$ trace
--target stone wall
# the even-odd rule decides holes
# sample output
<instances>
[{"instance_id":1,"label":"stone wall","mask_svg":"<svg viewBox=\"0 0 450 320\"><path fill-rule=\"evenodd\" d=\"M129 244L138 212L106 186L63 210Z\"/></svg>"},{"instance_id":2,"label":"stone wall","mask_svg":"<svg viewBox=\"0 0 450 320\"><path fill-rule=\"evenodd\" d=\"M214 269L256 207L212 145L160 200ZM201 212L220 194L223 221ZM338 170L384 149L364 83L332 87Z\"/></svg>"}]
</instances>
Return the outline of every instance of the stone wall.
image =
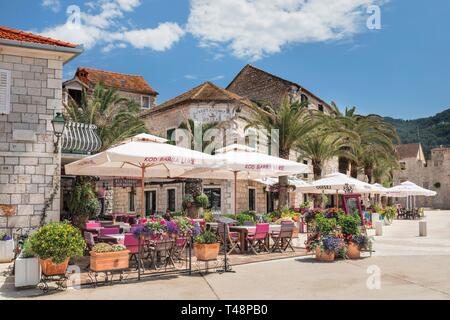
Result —
<instances>
[{"instance_id":1,"label":"stone wall","mask_svg":"<svg viewBox=\"0 0 450 320\"><path fill-rule=\"evenodd\" d=\"M11 230L18 227L27 228L38 226L45 203L49 200L54 184L59 184L60 176L60 155L54 153L52 120L56 111L60 113L62 106L62 61L30 57L0 54L0 69L11 70L11 113L4 115L0 115L0 205L14 209L15 215L8 217L2 216L0 211L0 230ZM58 191L47 211L48 220L59 220L60 196Z\"/></svg>"},{"instance_id":2,"label":"stone wall","mask_svg":"<svg viewBox=\"0 0 450 320\"><path fill-rule=\"evenodd\" d=\"M414 158L401 159L400 162L404 162L404 170L398 170L394 171L394 186L408 180L424 188L436 191L437 195L434 197L426 197L420 196L416 197L416 206L423 207L431 207L437 209L450 209L450 148L437 148L431 150L431 159L426 161L425 163ZM407 200L404 198L394 198L394 202L405 204Z\"/></svg>"}]
</instances>

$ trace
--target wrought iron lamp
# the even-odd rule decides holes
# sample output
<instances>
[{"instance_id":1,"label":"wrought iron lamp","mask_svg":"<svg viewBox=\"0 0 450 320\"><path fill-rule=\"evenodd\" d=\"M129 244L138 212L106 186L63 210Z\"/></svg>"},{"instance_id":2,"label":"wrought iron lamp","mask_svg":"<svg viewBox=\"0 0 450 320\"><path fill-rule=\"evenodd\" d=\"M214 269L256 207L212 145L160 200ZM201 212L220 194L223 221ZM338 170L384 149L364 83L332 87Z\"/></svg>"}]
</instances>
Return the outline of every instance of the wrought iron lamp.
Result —
<instances>
[{"instance_id":1,"label":"wrought iron lamp","mask_svg":"<svg viewBox=\"0 0 450 320\"><path fill-rule=\"evenodd\" d=\"M59 143L60 139L63 134L65 127L65 120L63 114L58 112L59 113L56 113L55 117L52 121L53 130L56 137L56 142L54 142L54 152L55 154L59 153Z\"/></svg>"}]
</instances>

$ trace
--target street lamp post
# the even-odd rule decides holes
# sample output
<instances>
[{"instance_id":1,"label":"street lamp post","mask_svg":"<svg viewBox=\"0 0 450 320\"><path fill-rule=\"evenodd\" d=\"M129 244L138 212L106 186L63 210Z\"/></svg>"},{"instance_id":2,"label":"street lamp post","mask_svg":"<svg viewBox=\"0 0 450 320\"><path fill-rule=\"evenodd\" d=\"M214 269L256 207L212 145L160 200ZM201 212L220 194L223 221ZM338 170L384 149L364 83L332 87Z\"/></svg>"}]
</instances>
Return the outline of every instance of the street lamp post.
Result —
<instances>
[{"instance_id":1,"label":"street lamp post","mask_svg":"<svg viewBox=\"0 0 450 320\"><path fill-rule=\"evenodd\" d=\"M56 137L56 142L54 142L54 152L55 154L59 153L59 143L60 139L63 134L65 127L65 120L63 114L58 112L59 113L56 113L55 117L52 121L53 130Z\"/></svg>"}]
</instances>

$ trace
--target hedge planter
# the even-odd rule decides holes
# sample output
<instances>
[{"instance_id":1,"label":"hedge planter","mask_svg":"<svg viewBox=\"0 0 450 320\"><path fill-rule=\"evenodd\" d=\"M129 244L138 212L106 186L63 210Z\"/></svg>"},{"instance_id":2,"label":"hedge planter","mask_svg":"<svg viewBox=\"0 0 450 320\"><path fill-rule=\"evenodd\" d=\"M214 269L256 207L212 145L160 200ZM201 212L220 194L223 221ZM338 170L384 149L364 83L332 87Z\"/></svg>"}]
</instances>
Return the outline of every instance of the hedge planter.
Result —
<instances>
[{"instance_id":1,"label":"hedge planter","mask_svg":"<svg viewBox=\"0 0 450 320\"><path fill-rule=\"evenodd\" d=\"M42 260L44 259L39 259L39 262L42 269L42 273L46 276L50 276L65 275L68 265L69 261L68 257L65 261L59 264L55 264L51 259Z\"/></svg>"},{"instance_id":2,"label":"hedge planter","mask_svg":"<svg viewBox=\"0 0 450 320\"><path fill-rule=\"evenodd\" d=\"M7 263L11 262L14 258L14 241L12 240L8 240L4 241L0 241L0 263Z\"/></svg>"},{"instance_id":3,"label":"hedge planter","mask_svg":"<svg viewBox=\"0 0 450 320\"><path fill-rule=\"evenodd\" d=\"M361 253L359 248L358 245L352 242L349 242L348 247L347 255L349 259L360 259L360 255Z\"/></svg>"},{"instance_id":4,"label":"hedge planter","mask_svg":"<svg viewBox=\"0 0 450 320\"><path fill-rule=\"evenodd\" d=\"M92 251L90 253L90 269L95 272L108 271L127 269L129 268L129 250L122 250L124 251L111 252L99 253Z\"/></svg>"},{"instance_id":5,"label":"hedge planter","mask_svg":"<svg viewBox=\"0 0 450 320\"><path fill-rule=\"evenodd\" d=\"M40 282L41 276L41 268L39 263L39 259L37 257L29 258L24 258L20 255L15 261L15 288L29 288L34 287Z\"/></svg>"},{"instance_id":6,"label":"hedge planter","mask_svg":"<svg viewBox=\"0 0 450 320\"><path fill-rule=\"evenodd\" d=\"M220 244L219 243L207 244L201 244L198 243L194 244L194 252L197 259L197 260L202 261L207 261L216 260L218 256L220 248Z\"/></svg>"},{"instance_id":7,"label":"hedge planter","mask_svg":"<svg viewBox=\"0 0 450 320\"><path fill-rule=\"evenodd\" d=\"M333 262L335 259L335 253L331 251L327 252L328 251L323 251L318 247L316 247L316 252L315 257L317 261L328 262Z\"/></svg>"}]
</instances>

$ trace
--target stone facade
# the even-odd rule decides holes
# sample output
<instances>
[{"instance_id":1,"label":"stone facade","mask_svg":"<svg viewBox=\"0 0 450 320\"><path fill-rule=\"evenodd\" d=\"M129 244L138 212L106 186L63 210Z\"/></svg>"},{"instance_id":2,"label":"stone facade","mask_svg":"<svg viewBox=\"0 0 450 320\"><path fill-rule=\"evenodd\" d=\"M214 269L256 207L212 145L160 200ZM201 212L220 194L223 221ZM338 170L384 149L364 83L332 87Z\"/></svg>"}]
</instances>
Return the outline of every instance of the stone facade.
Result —
<instances>
[{"instance_id":1,"label":"stone facade","mask_svg":"<svg viewBox=\"0 0 450 320\"><path fill-rule=\"evenodd\" d=\"M437 209L450 209L450 148L435 148L431 150L431 160L425 160L420 144L418 151L405 154L400 160L400 170L394 171L394 186L408 180L420 186L437 192L436 197L424 197L420 196L416 197L416 206L423 207L431 207ZM403 198L396 198L394 201L405 205L407 199Z\"/></svg>"},{"instance_id":2,"label":"stone facade","mask_svg":"<svg viewBox=\"0 0 450 320\"><path fill-rule=\"evenodd\" d=\"M11 113L0 115L0 204L10 206L15 209L15 215L8 217L1 217L0 222L0 229L27 228L38 226L43 208L50 199L55 184L59 184L60 174L60 154L54 154L54 136L51 122L56 112L61 112L63 61L51 59L38 58L24 52L23 55L16 55L0 54L0 69L7 70L11 72ZM48 220L59 220L59 193L56 193L47 210Z\"/></svg>"}]
</instances>

